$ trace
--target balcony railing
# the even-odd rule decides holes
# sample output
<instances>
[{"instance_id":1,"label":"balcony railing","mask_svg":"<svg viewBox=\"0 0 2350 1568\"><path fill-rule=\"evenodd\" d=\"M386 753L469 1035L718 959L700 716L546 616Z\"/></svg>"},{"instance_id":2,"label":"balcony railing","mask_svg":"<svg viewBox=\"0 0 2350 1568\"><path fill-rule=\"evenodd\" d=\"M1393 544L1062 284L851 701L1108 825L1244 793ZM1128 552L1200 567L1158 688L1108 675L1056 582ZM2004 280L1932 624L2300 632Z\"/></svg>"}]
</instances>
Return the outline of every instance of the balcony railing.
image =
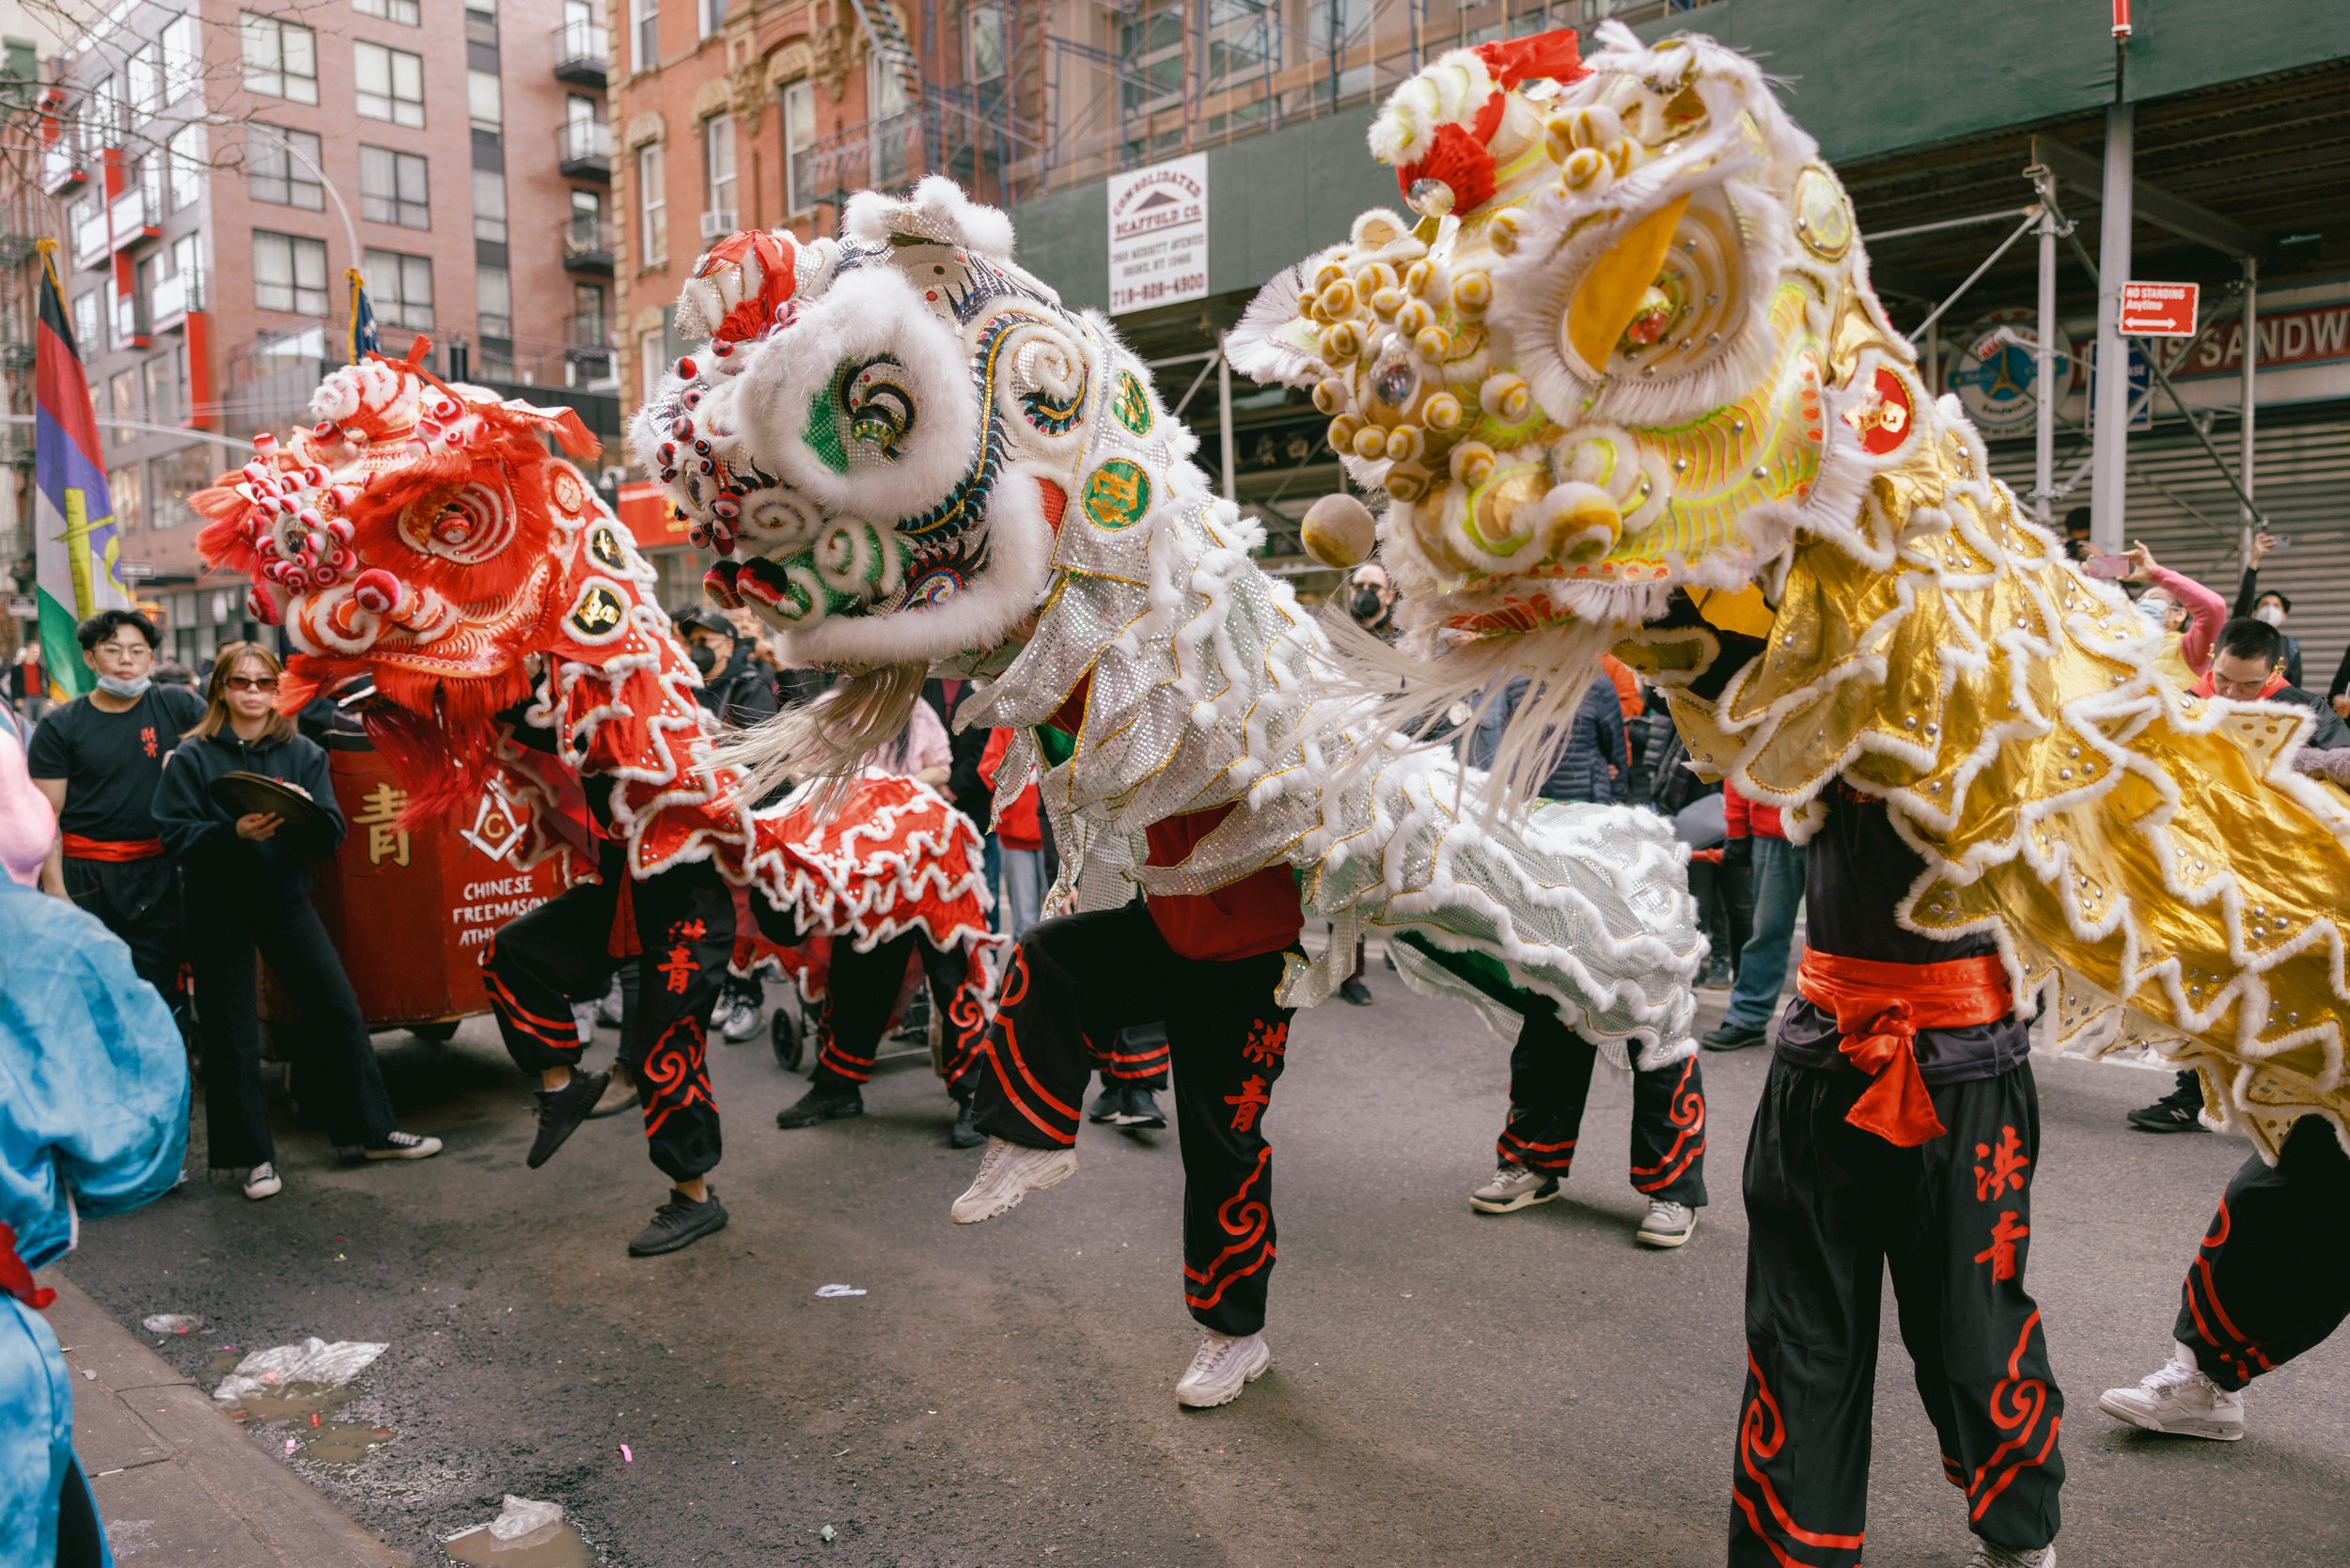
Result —
<instances>
[{"instance_id":1,"label":"balcony railing","mask_svg":"<svg viewBox=\"0 0 2350 1568\"><path fill-rule=\"evenodd\" d=\"M86 184L89 173L83 157L83 142L79 127L70 121L61 125L58 138L43 147L41 157L42 189L49 194L57 195Z\"/></svg>"},{"instance_id":2,"label":"balcony railing","mask_svg":"<svg viewBox=\"0 0 2350 1568\"><path fill-rule=\"evenodd\" d=\"M611 170L611 133L609 125L602 121L572 120L556 127L557 169L564 177L609 179Z\"/></svg>"},{"instance_id":3,"label":"balcony railing","mask_svg":"<svg viewBox=\"0 0 2350 1568\"><path fill-rule=\"evenodd\" d=\"M196 270L189 270L156 281L151 293L150 308L154 325L160 331L183 323L188 313L205 309L201 274Z\"/></svg>"},{"instance_id":4,"label":"balcony railing","mask_svg":"<svg viewBox=\"0 0 2350 1568\"><path fill-rule=\"evenodd\" d=\"M144 348L149 346L152 334L151 319L148 302L135 293L117 295L114 302L114 348Z\"/></svg>"},{"instance_id":5,"label":"balcony railing","mask_svg":"<svg viewBox=\"0 0 2350 1568\"><path fill-rule=\"evenodd\" d=\"M110 256L108 212L104 205L92 202L88 214L74 225L72 239L74 262L77 267L94 267L105 265Z\"/></svg>"},{"instance_id":6,"label":"balcony railing","mask_svg":"<svg viewBox=\"0 0 2350 1568\"><path fill-rule=\"evenodd\" d=\"M143 241L157 238L161 231L162 204L159 190L143 182L128 188L111 204L112 248L118 251L133 247Z\"/></svg>"},{"instance_id":7,"label":"balcony railing","mask_svg":"<svg viewBox=\"0 0 2350 1568\"><path fill-rule=\"evenodd\" d=\"M589 385L610 381L616 376L615 356L610 343L609 319L603 312L582 312L566 318L564 354L572 368L572 384Z\"/></svg>"},{"instance_id":8,"label":"balcony railing","mask_svg":"<svg viewBox=\"0 0 2350 1568\"><path fill-rule=\"evenodd\" d=\"M909 184L925 166L925 113L920 107L881 119L863 122L813 144L809 168L816 200L837 200L835 194L868 188L885 191Z\"/></svg>"},{"instance_id":9,"label":"balcony railing","mask_svg":"<svg viewBox=\"0 0 2350 1568\"><path fill-rule=\"evenodd\" d=\"M614 270L614 244L611 225L603 217L576 213L565 227L563 237L563 258L566 270L608 274Z\"/></svg>"},{"instance_id":10,"label":"balcony railing","mask_svg":"<svg viewBox=\"0 0 2350 1568\"><path fill-rule=\"evenodd\" d=\"M556 29L554 72L559 80L597 87L606 85L610 50L610 35L606 26L585 20L566 21Z\"/></svg>"}]
</instances>

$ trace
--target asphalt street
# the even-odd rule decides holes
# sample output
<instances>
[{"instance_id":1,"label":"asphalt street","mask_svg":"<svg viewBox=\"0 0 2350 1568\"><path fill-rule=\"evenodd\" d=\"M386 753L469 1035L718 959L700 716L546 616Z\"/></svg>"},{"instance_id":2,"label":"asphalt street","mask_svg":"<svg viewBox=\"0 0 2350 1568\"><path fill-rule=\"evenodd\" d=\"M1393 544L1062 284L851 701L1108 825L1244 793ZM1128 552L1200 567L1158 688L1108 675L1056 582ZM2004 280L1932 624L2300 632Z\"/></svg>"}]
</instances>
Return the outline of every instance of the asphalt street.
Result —
<instances>
[{"instance_id":1,"label":"asphalt street","mask_svg":"<svg viewBox=\"0 0 2350 1568\"><path fill-rule=\"evenodd\" d=\"M318 1134L284 1133L285 1194L258 1205L203 1175L143 1212L86 1224L66 1273L124 1324L156 1312L200 1313L209 1330L159 1347L180 1372L306 1336L390 1343L335 1417L394 1435L352 1463L287 1462L416 1564L441 1564L440 1540L495 1515L503 1493L558 1501L608 1564L1691 1564L1721 1562L1742 1351L1743 1224L1737 1177L1765 1054L1707 1057L1712 1204L1688 1247L1658 1255L1632 1244L1640 1205L1622 1175L1629 1080L1602 1068L1568 1200L1507 1217L1473 1215L1464 1197L1487 1172L1507 1081L1506 1048L1458 1009L1413 996L1373 964L1374 1008L1328 1004L1300 1018L1271 1112L1280 1236L1270 1325L1274 1371L1228 1409L1181 1412L1171 1390L1196 1339L1178 1294L1180 1173L1172 1137L1086 1129L1077 1178L979 1228L947 1219L977 1160L943 1146L949 1103L919 1059L884 1069L862 1120L781 1134L771 1116L802 1090L760 1043L712 1049L728 1155L713 1180L733 1215L726 1232L666 1260L631 1261L622 1249L663 1194L632 1116L590 1123L542 1170L527 1171L528 1094L480 1018L447 1046L379 1039L403 1125L447 1139L443 1156L418 1165L337 1166ZM2123 1429L2094 1408L2101 1388L2134 1381L2165 1356L2180 1277L2243 1146L2209 1134L2147 1137L2121 1121L2169 1080L2122 1066L2052 1060L2038 1069L2044 1120L2029 1269L2066 1397L2063 1564L2335 1566L2350 1560L2350 1334L2258 1383L2248 1397L2251 1435L2234 1446L2153 1437ZM1872 1568L1963 1563L1970 1544L1894 1333L1888 1293L1867 1559Z\"/></svg>"}]
</instances>

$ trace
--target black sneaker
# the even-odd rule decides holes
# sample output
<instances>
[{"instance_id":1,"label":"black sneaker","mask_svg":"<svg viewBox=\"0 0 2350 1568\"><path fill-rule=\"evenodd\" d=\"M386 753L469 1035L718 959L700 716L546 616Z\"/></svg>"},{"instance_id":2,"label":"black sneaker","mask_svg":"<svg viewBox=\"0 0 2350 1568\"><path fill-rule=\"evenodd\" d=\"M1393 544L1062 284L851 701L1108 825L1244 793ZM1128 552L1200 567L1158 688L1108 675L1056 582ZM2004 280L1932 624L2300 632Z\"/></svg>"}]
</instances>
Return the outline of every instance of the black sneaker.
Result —
<instances>
[{"instance_id":1,"label":"black sneaker","mask_svg":"<svg viewBox=\"0 0 2350 1568\"><path fill-rule=\"evenodd\" d=\"M630 1242L627 1252L633 1257L650 1257L676 1251L727 1226L728 1216L713 1187L706 1200L697 1203L673 1189L668 1200L661 1205L650 1224Z\"/></svg>"},{"instance_id":2,"label":"black sneaker","mask_svg":"<svg viewBox=\"0 0 2350 1568\"><path fill-rule=\"evenodd\" d=\"M1153 1092L1147 1088L1136 1085L1126 1088L1124 1103L1115 1120L1115 1124L1122 1131L1134 1131L1164 1129L1167 1122L1155 1103Z\"/></svg>"},{"instance_id":3,"label":"black sneaker","mask_svg":"<svg viewBox=\"0 0 2350 1568\"><path fill-rule=\"evenodd\" d=\"M1700 1036L1700 1044L1707 1050L1720 1052L1741 1050L1762 1044L1766 1037L1765 1029L1758 1027L1741 1026L1726 1023Z\"/></svg>"},{"instance_id":4,"label":"black sneaker","mask_svg":"<svg viewBox=\"0 0 2350 1568\"><path fill-rule=\"evenodd\" d=\"M780 1129L790 1130L814 1126L829 1121L854 1118L863 1115L861 1091L855 1088L838 1089L818 1087L812 1089L795 1103L776 1114L776 1124Z\"/></svg>"},{"instance_id":5,"label":"black sneaker","mask_svg":"<svg viewBox=\"0 0 2350 1568\"><path fill-rule=\"evenodd\" d=\"M1106 1123L1115 1121L1124 1107L1125 1086L1117 1084L1104 1084L1088 1113L1089 1121L1095 1123Z\"/></svg>"},{"instance_id":6,"label":"black sneaker","mask_svg":"<svg viewBox=\"0 0 2350 1568\"><path fill-rule=\"evenodd\" d=\"M609 1074L574 1071L563 1089L536 1091L538 1126L525 1164L530 1169L542 1167L594 1109L606 1088Z\"/></svg>"},{"instance_id":7,"label":"black sneaker","mask_svg":"<svg viewBox=\"0 0 2350 1568\"><path fill-rule=\"evenodd\" d=\"M967 1098L958 1102L957 1113L948 1137L948 1146L957 1149L968 1149L980 1146L987 1141L987 1135L977 1129L975 1121L975 1100Z\"/></svg>"},{"instance_id":8,"label":"black sneaker","mask_svg":"<svg viewBox=\"0 0 2350 1568\"><path fill-rule=\"evenodd\" d=\"M2126 1121L2134 1129L2154 1133L2179 1133L2203 1130L2200 1120L2202 1099L2199 1089L2191 1098L2176 1094L2167 1096L2148 1106L2127 1113Z\"/></svg>"},{"instance_id":9,"label":"black sneaker","mask_svg":"<svg viewBox=\"0 0 2350 1568\"><path fill-rule=\"evenodd\" d=\"M1727 960L1717 956L1713 959L1703 976L1697 983L1700 989L1729 989L1733 983L1734 976Z\"/></svg>"},{"instance_id":10,"label":"black sneaker","mask_svg":"<svg viewBox=\"0 0 2350 1568\"><path fill-rule=\"evenodd\" d=\"M1351 1005L1369 1006L1373 1004L1374 996L1365 982L1359 979L1350 977L1338 987L1337 995Z\"/></svg>"}]
</instances>

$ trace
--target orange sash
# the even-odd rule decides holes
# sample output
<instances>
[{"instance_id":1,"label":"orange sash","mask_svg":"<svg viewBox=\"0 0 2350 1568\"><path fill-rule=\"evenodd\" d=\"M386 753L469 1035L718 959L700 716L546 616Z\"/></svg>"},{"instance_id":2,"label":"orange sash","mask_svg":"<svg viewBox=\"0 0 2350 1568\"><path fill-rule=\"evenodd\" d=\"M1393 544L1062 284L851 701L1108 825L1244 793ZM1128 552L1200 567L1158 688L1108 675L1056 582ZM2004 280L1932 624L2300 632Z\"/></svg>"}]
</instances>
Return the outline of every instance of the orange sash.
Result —
<instances>
[{"instance_id":1,"label":"orange sash","mask_svg":"<svg viewBox=\"0 0 2350 1568\"><path fill-rule=\"evenodd\" d=\"M1835 1016L1844 1057L1874 1079L1846 1115L1846 1122L1906 1149L1945 1135L1916 1061L1916 1030L1995 1023L2009 1014L2012 1000L2002 964L1994 955L1921 964L1859 960L1807 949L1799 967L1796 990L1806 1000Z\"/></svg>"},{"instance_id":2,"label":"orange sash","mask_svg":"<svg viewBox=\"0 0 2350 1568\"><path fill-rule=\"evenodd\" d=\"M165 846L160 839L123 840L101 840L71 833L62 835L62 848L65 855L70 858L122 863L160 857L165 854Z\"/></svg>"}]
</instances>

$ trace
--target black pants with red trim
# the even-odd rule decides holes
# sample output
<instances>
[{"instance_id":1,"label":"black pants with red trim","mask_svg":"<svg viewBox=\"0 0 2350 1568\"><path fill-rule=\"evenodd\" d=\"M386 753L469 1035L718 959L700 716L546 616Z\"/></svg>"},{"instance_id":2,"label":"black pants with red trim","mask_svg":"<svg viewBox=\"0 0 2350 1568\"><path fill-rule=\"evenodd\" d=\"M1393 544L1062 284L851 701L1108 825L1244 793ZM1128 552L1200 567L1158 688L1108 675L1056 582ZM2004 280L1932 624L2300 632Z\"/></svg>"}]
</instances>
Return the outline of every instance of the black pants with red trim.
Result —
<instances>
[{"instance_id":1,"label":"black pants with red trim","mask_svg":"<svg viewBox=\"0 0 2350 1568\"><path fill-rule=\"evenodd\" d=\"M1171 1061L1178 1134L1185 1178L1183 1297L1192 1317L1211 1330L1238 1337L1263 1325L1268 1281L1276 1255L1270 1149L1262 1126L1273 1086L1283 1069L1291 1011L1273 1000L1284 966L1281 953L1223 962L1187 959L1169 949L1142 901L1043 921L1021 936L984 1048L986 1069L978 1087L976 1125L990 1135L1039 1149L1074 1144L1087 1082L1128 1024L1165 1020Z\"/></svg>"},{"instance_id":2,"label":"black pants with red trim","mask_svg":"<svg viewBox=\"0 0 2350 1568\"><path fill-rule=\"evenodd\" d=\"M629 883L624 852L608 843L601 859L599 883L578 885L500 928L482 958L484 979L509 1056L527 1074L578 1063L582 1049L569 1004L602 997L622 962L634 963L637 976L637 1003L618 1057L639 1086L650 1159L672 1181L686 1181L713 1169L721 1156L720 1123L706 1068L706 1034L731 952L735 909L728 886L708 862L675 866L649 879ZM609 952L623 884L627 887L638 953L625 961Z\"/></svg>"},{"instance_id":3,"label":"black pants with red trim","mask_svg":"<svg viewBox=\"0 0 2350 1568\"><path fill-rule=\"evenodd\" d=\"M2350 1158L2326 1122L2310 1116L2293 1126L2274 1168L2253 1155L2232 1180L2184 1284L2174 1336L2192 1350L2201 1370L2222 1388L2235 1389L2321 1343L2350 1316L2350 1249L2342 1245L2343 1215L2350 1211Z\"/></svg>"},{"instance_id":4,"label":"black pants with red trim","mask_svg":"<svg viewBox=\"0 0 2350 1568\"><path fill-rule=\"evenodd\" d=\"M936 949L916 931L908 931L862 953L843 939L832 943L819 1020L821 1042L810 1085L830 1090L859 1090L871 1076L882 1038L896 1007L910 959L918 954L933 1007L945 1022L948 1091L959 1101L969 1098L976 1076L984 1017L962 992L967 960L960 949Z\"/></svg>"},{"instance_id":5,"label":"black pants with red trim","mask_svg":"<svg viewBox=\"0 0 2350 1568\"><path fill-rule=\"evenodd\" d=\"M1511 1058L1511 1108L1496 1147L1500 1160L1566 1179L1570 1171L1599 1051L1560 1021L1555 1007L1527 1013ZM1705 1108L1700 1068L1694 1055L1685 1061L1635 1074L1629 1163L1630 1184L1644 1195L1700 1208L1708 1202L1703 1175Z\"/></svg>"},{"instance_id":6,"label":"black pants with red trim","mask_svg":"<svg viewBox=\"0 0 2350 1568\"><path fill-rule=\"evenodd\" d=\"M1904 1151L1842 1120L1871 1080L1855 1068L1813 1069L1773 1061L1749 1142L1743 1181L1750 1231L1746 1306L1749 1363L1737 1435L1729 1561L1735 1568L1853 1568L1862 1560L1883 1275L1889 1269L1917 1388L1939 1439L1946 1478L1961 1490L1973 1532L2013 1551L2040 1548L2056 1537L2063 1467L2057 1441L2063 1403L2048 1365L2039 1310L2025 1288L2031 1179L2038 1152L2038 1100L2029 1067L1930 1089L1945 1136Z\"/></svg>"},{"instance_id":7,"label":"black pants with red trim","mask_svg":"<svg viewBox=\"0 0 2350 1568\"><path fill-rule=\"evenodd\" d=\"M95 916L130 948L135 972L160 993L185 1037L194 1035L189 1002L189 964L179 867L173 860L161 855L145 859L118 862L65 856L61 872L69 899Z\"/></svg>"}]
</instances>

